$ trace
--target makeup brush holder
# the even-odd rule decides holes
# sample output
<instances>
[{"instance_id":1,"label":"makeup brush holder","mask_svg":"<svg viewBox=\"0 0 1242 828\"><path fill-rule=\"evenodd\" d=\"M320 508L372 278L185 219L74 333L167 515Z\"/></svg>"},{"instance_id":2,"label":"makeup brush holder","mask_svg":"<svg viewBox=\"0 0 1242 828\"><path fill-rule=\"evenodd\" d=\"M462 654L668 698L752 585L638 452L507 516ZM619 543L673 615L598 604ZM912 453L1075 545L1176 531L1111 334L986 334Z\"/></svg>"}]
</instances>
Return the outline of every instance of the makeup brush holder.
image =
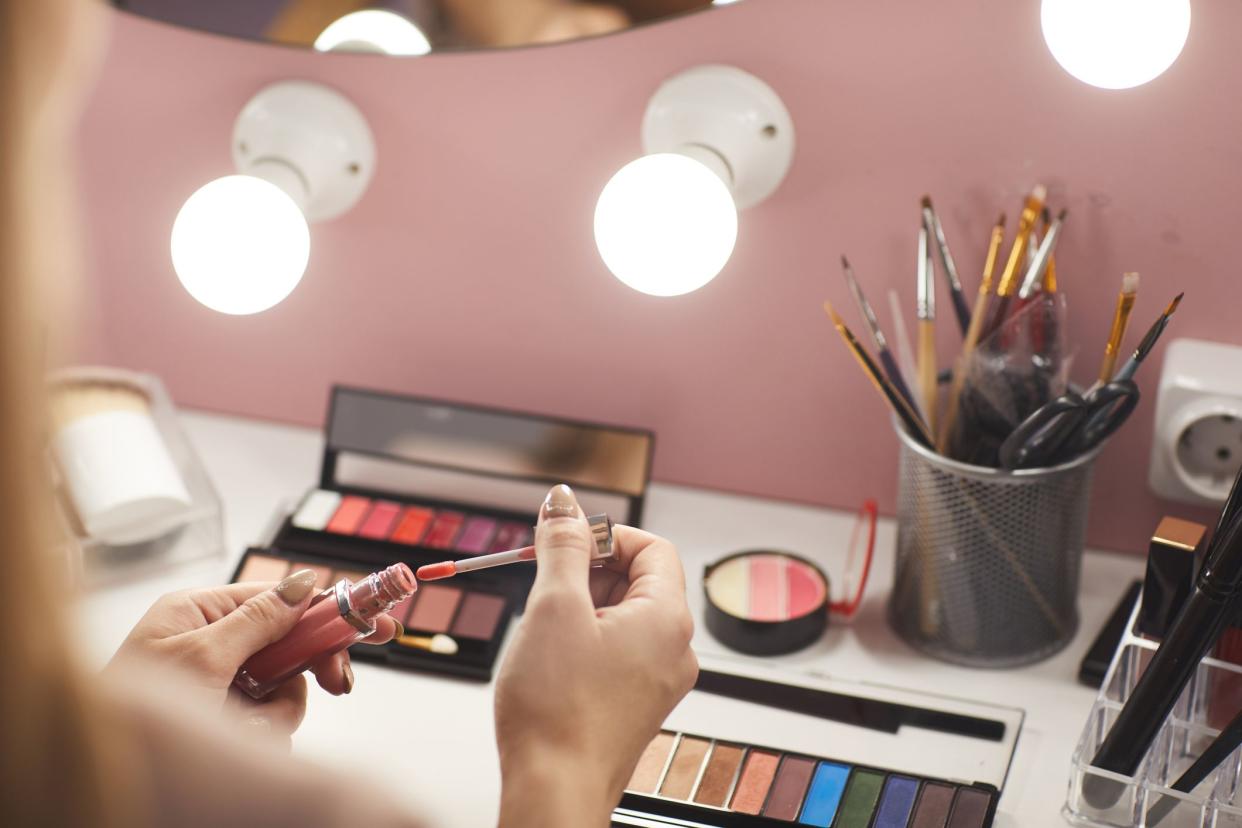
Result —
<instances>
[{"instance_id":1,"label":"makeup brush holder","mask_svg":"<svg viewBox=\"0 0 1242 828\"><path fill-rule=\"evenodd\" d=\"M1090 762L1129 697L1159 644L1141 637L1135 631L1141 603L1133 611L1072 757L1068 796L1062 813L1071 824L1096 828L1222 828L1242 827L1242 793L1239 789L1242 761L1237 749L1189 793L1173 792L1169 787L1193 764L1238 709L1238 694L1242 686L1242 667L1212 658L1203 659L1133 777L1094 768ZM1094 807L1083 794L1083 789L1092 785L1094 775L1111 781L1122 794L1110 807ZM1157 821L1147 813L1158 804L1168 812Z\"/></svg>"},{"instance_id":2,"label":"makeup brush holder","mask_svg":"<svg viewBox=\"0 0 1242 828\"><path fill-rule=\"evenodd\" d=\"M1093 463L1098 450L1056 467L1009 472L974 466L943 457L914 442L901 428L896 428L901 447L898 498L898 540L894 584L888 603L889 624L909 645L937 659L968 666L1002 668L1037 662L1061 650L1072 638L1078 626L1077 600Z\"/></svg>"}]
</instances>

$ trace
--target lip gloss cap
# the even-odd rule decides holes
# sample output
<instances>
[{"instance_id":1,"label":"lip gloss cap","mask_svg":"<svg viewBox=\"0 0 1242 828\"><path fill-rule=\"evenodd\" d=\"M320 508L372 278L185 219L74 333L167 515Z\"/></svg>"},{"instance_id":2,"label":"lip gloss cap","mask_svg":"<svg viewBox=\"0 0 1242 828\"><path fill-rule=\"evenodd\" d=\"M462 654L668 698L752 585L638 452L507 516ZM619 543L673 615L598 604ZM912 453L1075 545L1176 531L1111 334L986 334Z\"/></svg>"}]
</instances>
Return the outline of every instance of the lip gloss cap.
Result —
<instances>
[{"instance_id":1,"label":"lip gloss cap","mask_svg":"<svg viewBox=\"0 0 1242 828\"><path fill-rule=\"evenodd\" d=\"M611 560L617 557L613 542L613 523L607 514L590 515L587 519L596 547L592 557L592 561L599 562Z\"/></svg>"}]
</instances>

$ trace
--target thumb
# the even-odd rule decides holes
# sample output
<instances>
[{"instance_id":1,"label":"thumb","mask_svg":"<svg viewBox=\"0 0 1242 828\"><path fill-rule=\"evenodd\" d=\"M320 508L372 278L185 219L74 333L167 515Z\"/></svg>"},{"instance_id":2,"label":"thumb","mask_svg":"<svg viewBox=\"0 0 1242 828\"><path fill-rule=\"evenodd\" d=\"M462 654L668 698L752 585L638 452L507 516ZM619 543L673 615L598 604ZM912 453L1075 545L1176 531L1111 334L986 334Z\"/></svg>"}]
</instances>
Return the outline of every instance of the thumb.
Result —
<instances>
[{"instance_id":1,"label":"thumb","mask_svg":"<svg viewBox=\"0 0 1242 828\"><path fill-rule=\"evenodd\" d=\"M535 534L537 572L532 594L532 598L542 592L554 591L559 594L578 594L590 605L589 583L590 553L592 541L589 526L572 490L564 484L559 484L550 490L541 508Z\"/></svg>"},{"instance_id":2,"label":"thumb","mask_svg":"<svg viewBox=\"0 0 1242 828\"><path fill-rule=\"evenodd\" d=\"M197 634L210 637L212 648L231 665L239 666L252 655L268 645L283 638L301 618L315 589L316 576L314 570L304 569L288 575L272 589L258 593L219 620L199 630Z\"/></svg>"}]
</instances>

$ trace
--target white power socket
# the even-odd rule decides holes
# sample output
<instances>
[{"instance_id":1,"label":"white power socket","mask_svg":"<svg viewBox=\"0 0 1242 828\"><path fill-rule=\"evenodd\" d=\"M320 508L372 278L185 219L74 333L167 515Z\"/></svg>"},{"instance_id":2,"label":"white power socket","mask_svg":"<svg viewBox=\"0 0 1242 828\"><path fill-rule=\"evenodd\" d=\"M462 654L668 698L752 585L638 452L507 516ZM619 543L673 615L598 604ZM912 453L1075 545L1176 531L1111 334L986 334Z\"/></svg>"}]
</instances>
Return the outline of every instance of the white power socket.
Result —
<instances>
[{"instance_id":1,"label":"white power socket","mask_svg":"<svg viewBox=\"0 0 1242 828\"><path fill-rule=\"evenodd\" d=\"M1156 420L1149 471L1149 484L1156 494L1170 499L1201 505L1222 504L1242 463L1242 347L1189 339L1178 339L1170 343L1165 356L1156 405Z\"/></svg>"}]
</instances>

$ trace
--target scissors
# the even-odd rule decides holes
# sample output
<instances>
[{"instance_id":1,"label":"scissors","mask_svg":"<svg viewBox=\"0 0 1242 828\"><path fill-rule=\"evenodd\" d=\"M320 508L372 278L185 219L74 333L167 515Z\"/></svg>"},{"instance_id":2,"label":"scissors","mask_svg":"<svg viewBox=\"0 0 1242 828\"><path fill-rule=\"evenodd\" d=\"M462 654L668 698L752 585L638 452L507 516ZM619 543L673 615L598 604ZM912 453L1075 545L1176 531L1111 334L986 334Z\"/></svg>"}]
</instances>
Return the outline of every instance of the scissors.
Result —
<instances>
[{"instance_id":1,"label":"scissors","mask_svg":"<svg viewBox=\"0 0 1242 828\"><path fill-rule=\"evenodd\" d=\"M1097 446L1114 433L1126 420L1139 402L1139 389L1131 379L1121 379L1094 387L1084 395L1070 391L1039 408L1018 426L1002 443L999 453L1001 468L1008 470L1030 467L1048 467L1079 455Z\"/></svg>"}]
</instances>

